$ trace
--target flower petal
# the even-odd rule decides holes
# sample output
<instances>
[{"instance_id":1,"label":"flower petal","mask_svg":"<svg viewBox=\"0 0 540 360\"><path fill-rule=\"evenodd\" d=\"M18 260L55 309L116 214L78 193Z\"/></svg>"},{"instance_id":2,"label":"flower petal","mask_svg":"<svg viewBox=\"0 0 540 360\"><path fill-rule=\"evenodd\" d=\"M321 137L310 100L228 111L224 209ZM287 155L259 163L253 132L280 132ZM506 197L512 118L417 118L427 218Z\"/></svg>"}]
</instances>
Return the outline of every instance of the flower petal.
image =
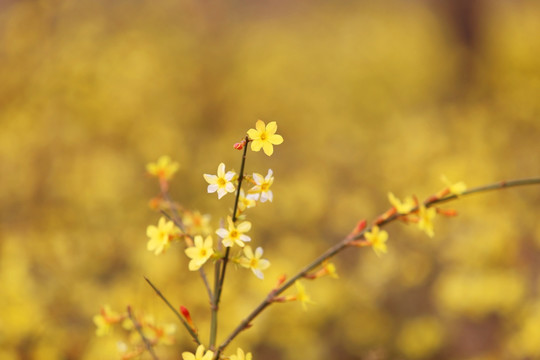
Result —
<instances>
[{"instance_id":1,"label":"flower petal","mask_svg":"<svg viewBox=\"0 0 540 360\"><path fill-rule=\"evenodd\" d=\"M263 142L259 140L253 140L251 143L251 147L252 151L258 152L263 146Z\"/></svg>"},{"instance_id":2,"label":"flower petal","mask_svg":"<svg viewBox=\"0 0 540 360\"><path fill-rule=\"evenodd\" d=\"M263 149L264 153L268 156L271 156L273 153L273 145L269 142L264 142L263 145Z\"/></svg>"},{"instance_id":3,"label":"flower petal","mask_svg":"<svg viewBox=\"0 0 540 360\"><path fill-rule=\"evenodd\" d=\"M264 279L264 276L261 270L260 269L252 268L252 271L255 275L257 277L260 279Z\"/></svg>"},{"instance_id":4,"label":"flower petal","mask_svg":"<svg viewBox=\"0 0 540 360\"><path fill-rule=\"evenodd\" d=\"M226 183L225 187L225 191L230 193L235 191L235 185L229 182L227 183Z\"/></svg>"},{"instance_id":5,"label":"flower petal","mask_svg":"<svg viewBox=\"0 0 540 360\"><path fill-rule=\"evenodd\" d=\"M185 352L181 354L183 355L182 356L183 360L196 360L195 355L189 352Z\"/></svg>"},{"instance_id":6,"label":"flower petal","mask_svg":"<svg viewBox=\"0 0 540 360\"><path fill-rule=\"evenodd\" d=\"M250 246L246 246L243 251L244 251L244 253L248 259L252 259L253 257L253 252Z\"/></svg>"},{"instance_id":7,"label":"flower petal","mask_svg":"<svg viewBox=\"0 0 540 360\"><path fill-rule=\"evenodd\" d=\"M237 230L243 233L247 232L251 229L252 225L249 221L244 221L237 226Z\"/></svg>"},{"instance_id":8,"label":"flower petal","mask_svg":"<svg viewBox=\"0 0 540 360\"><path fill-rule=\"evenodd\" d=\"M277 130L277 123L274 121L270 122L266 125L266 131L268 135L274 135Z\"/></svg>"},{"instance_id":9,"label":"flower petal","mask_svg":"<svg viewBox=\"0 0 540 360\"><path fill-rule=\"evenodd\" d=\"M217 191L218 197L218 199L221 199L225 194L226 196L227 192L225 189L221 188L220 187Z\"/></svg>"},{"instance_id":10,"label":"flower petal","mask_svg":"<svg viewBox=\"0 0 540 360\"><path fill-rule=\"evenodd\" d=\"M223 239L228 237L229 233L226 229L222 228L221 228L217 230L216 229L216 234L221 238Z\"/></svg>"},{"instance_id":11,"label":"flower petal","mask_svg":"<svg viewBox=\"0 0 540 360\"><path fill-rule=\"evenodd\" d=\"M258 268L262 270L263 270L267 269L270 265L270 262L268 260L264 259L260 259L259 261Z\"/></svg>"},{"instance_id":12,"label":"flower petal","mask_svg":"<svg viewBox=\"0 0 540 360\"><path fill-rule=\"evenodd\" d=\"M223 177L225 173L225 165L224 163L220 163L218 166L217 172L217 176L219 177Z\"/></svg>"},{"instance_id":13,"label":"flower petal","mask_svg":"<svg viewBox=\"0 0 540 360\"><path fill-rule=\"evenodd\" d=\"M256 130L259 132L264 132L266 131L266 127L264 122L261 120L257 120L256 125Z\"/></svg>"},{"instance_id":14,"label":"flower petal","mask_svg":"<svg viewBox=\"0 0 540 360\"><path fill-rule=\"evenodd\" d=\"M204 179L209 183L211 184L215 184L217 181L218 177L216 175L204 174L203 175Z\"/></svg>"},{"instance_id":15,"label":"flower petal","mask_svg":"<svg viewBox=\"0 0 540 360\"><path fill-rule=\"evenodd\" d=\"M263 251L262 247L257 247L257 249L255 251L255 256L256 258L260 258L262 256L263 252Z\"/></svg>"},{"instance_id":16,"label":"flower petal","mask_svg":"<svg viewBox=\"0 0 540 360\"><path fill-rule=\"evenodd\" d=\"M248 236L244 234L243 234L241 235L240 235L239 239L243 242L250 242L251 240L252 239ZM244 245L243 243L242 246Z\"/></svg>"},{"instance_id":17,"label":"flower petal","mask_svg":"<svg viewBox=\"0 0 540 360\"><path fill-rule=\"evenodd\" d=\"M255 140L260 138L259 133L258 131L254 129L251 129L246 132L251 140Z\"/></svg>"},{"instance_id":18,"label":"flower petal","mask_svg":"<svg viewBox=\"0 0 540 360\"><path fill-rule=\"evenodd\" d=\"M280 135L275 134L273 135L268 137L268 141L271 143L275 145L279 145L280 144L284 141L282 136Z\"/></svg>"},{"instance_id":19,"label":"flower petal","mask_svg":"<svg viewBox=\"0 0 540 360\"><path fill-rule=\"evenodd\" d=\"M201 263L195 260L191 260L188 265L188 268L190 271L194 271L199 270L202 265Z\"/></svg>"}]
</instances>

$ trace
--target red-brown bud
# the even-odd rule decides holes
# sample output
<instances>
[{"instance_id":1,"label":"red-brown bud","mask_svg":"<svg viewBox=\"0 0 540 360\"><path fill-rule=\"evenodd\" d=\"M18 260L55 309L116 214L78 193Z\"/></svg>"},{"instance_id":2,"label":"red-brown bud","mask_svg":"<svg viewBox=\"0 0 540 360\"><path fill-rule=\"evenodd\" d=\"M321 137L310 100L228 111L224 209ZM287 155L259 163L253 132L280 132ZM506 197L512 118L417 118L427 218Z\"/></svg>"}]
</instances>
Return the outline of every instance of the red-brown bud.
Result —
<instances>
[{"instance_id":1,"label":"red-brown bud","mask_svg":"<svg viewBox=\"0 0 540 360\"><path fill-rule=\"evenodd\" d=\"M246 140L245 139L241 141L234 144L234 148L237 150L242 150L246 144Z\"/></svg>"},{"instance_id":2,"label":"red-brown bud","mask_svg":"<svg viewBox=\"0 0 540 360\"><path fill-rule=\"evenodd\" d=\"M278 282L276 287L278 287L282 285L286 280L286 276L287 275L283 274L278 278Z\"/></svg>"},{"instance_id":3,"label":"red-brown bud","mask_svg":"<svg viewBox=\"0 0 540 360\"><path fill-rule=\"evenodd\" d=\"M448 209L444 210L437 208L437 213L442 215L450 217L455 216L457 216L457 211L454 209Z\"/></svg>"},{"instance_id":4,"label":"red-brown bud","mask_svg":"<svg viewBox=\"0 0 540 360\"><path fill-rule=\"evenodd\" d=\"M195 329L194 324L192 320L191 316L188 310L184 306L180 306L180 311L183 316L186 320L189 325L190 325L192 329Z\"/></svg>"},{"instance_id":5,"label":"red-brown bud","mask_svg":"<svg viewBox=\"0 0 540 360\"><path fill-rule=\"evenodd\" d=\"M358 222L352 232L353 234L357 234L359 233L366 228L367 224L367 221L364 219Z\"/></svg>"}]
</instances>

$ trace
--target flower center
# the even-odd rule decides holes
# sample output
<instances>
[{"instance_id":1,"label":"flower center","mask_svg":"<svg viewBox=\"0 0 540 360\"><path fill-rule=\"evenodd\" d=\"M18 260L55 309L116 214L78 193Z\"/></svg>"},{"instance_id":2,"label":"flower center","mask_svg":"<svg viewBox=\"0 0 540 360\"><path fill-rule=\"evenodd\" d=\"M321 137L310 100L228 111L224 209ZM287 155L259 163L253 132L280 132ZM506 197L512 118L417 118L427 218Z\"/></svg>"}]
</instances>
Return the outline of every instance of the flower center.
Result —
<instances>
[{"instance_id":1,"label":"flower center","mask_svg":"<svg viewBox=\"0 0 540 360\"><path fill-rule=\"evenodd\" d=\"M162 242L164 242L168 241L169 237L169 234L168 233L164 231L160 231L158 237L159 235L159 240L160 238Z\"/></svg>"},{"instance_id":2,"label":"flower center","mask_svg":"<svg viewBox=\"0 0 540 360\"><path fill-rule=\"evenodd\" d=\"M238 238L239 234L237 230L232 230L229 235L230 237L235 239Z\"/></svg>"},{"instance_id":3,"label":"flower center","mask_svg":"<svg viewBox=\"0 0 540 360\"><path fill-rule=\"evenodd\" d=\"M264 141L267 140L267 136L268 137L266 133L267 132L264 132L260 134L260 140Z\"/></svg>"},{"instance_id":4,"label":"flower center","mask_svg":"<svg viewBox=\"0 0 540 360\"><path fill-rule=\"evenodd\" d=\"M226 180L223 178L218 178L217 183L219 187L225 187L226 184Z\"/></svg>"}]
</instances>

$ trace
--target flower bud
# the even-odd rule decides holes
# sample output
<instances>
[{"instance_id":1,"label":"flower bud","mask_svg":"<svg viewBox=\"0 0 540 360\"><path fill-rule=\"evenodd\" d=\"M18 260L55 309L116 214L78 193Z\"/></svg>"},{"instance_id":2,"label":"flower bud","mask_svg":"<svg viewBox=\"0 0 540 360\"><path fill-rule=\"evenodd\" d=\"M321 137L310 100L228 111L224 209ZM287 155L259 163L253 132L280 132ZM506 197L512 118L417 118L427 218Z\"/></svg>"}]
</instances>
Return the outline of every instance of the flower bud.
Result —
<instances>
[{"instance_id":1,"label":"flower bud","mask_svg":"<svg viewBox=\"0 0 540 360\"><path fill-rule=\"evenodd\" d=\"M242 150L246 144L246 140L245 139L241 141L234 144L234 148L237 150Z\"/></svg>"}]
</instances>

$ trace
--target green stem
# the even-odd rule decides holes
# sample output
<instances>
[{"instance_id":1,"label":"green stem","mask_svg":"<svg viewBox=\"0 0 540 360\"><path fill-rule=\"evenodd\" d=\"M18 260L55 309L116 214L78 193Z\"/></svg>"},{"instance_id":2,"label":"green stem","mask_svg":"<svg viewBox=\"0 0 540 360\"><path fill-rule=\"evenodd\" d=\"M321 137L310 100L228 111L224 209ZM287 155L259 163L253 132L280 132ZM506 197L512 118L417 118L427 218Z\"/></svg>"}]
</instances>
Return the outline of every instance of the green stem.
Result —
<instances>
[{"instance_id":1,"label":"green stem","mask_svg":"<svg viewBox=\"0 0 540 360\"><path fill-rule=\"evenodd\" d=\"M348 236L330 248L314 260L286 282L279 287L271 291L261 303L245 318L240 323L219 346L215 354L214 359L218 359L220 354L239 333L248 328L253 320L266 308L272 303L275 297L283 292L290 287L299 279L306 275L321 264L346 248L351 241L363 238L365 233L371 229L371 226L352 236ZM460 195L450 195L442 198L429 200L423 204L427 207L442 203L458 199L463 196L494 190L513 187L529 185L540 185L540 178L532 178L530 179L523 179L507 181L503 181L470 189L464 192ZM381 227L407 214L395 214L380 222L377 226ZM418 210L418 206L409 212L409 214Z\"/></svg>"}]
</instances>

